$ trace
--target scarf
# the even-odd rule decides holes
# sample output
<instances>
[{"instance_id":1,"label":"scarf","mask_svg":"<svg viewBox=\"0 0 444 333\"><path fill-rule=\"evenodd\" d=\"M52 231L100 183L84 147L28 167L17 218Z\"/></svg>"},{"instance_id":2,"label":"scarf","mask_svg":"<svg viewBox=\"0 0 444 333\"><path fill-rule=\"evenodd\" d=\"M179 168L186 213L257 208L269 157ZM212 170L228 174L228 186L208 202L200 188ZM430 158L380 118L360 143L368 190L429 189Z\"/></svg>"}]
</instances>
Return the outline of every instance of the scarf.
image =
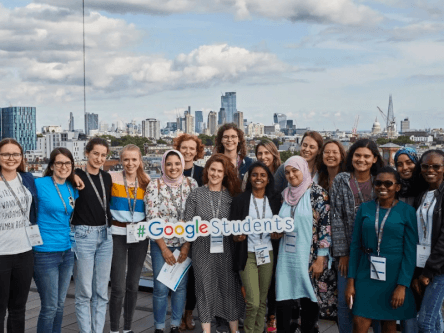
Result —
<instances>
[{"instance_id":1,"label":"scarf","mask_svg":"<svg viewBox=\"0 0 444 333\"><path fill-rule=\"evenodd\" d=\"M303 180L298 186L294 187L289 184L288 182L288 186L282 193L284 200L288 205L293 206L297 205L300 199L312 183L312 178L309 169L307 161L303 158L299 156L293 156L286 161L284 165L284 170L288 166L294 167L302 172L303 176Z\"/></svg>"},{"instance_id":2,"label":"scarf","mask_svg":"<svg viewBox=\"0 0 444 333\"><path fill-rule=\"evenodd\" d=\"M406 180L401 178L400 182L401 184L401 189L399 193L400 197L410 197L418 195L419 190L416 185L416 181L415 172L414 172L411 178ZM416 150L413 148L407 147L403 147L395 153L394 160L396 168L399 156L403 154L407 155L410 159L415 165L415 171L419 166L419 161Z\"/></svg>"},{"instance_id":3,"label":"scarf","mask_svg":"<svg viewBox=\"0 0 444 333\"><path fill-rule=\"evenodd\" d=\"M185 164L183 156L179 151L175 150L168 150L163 154L161 165L162 177L161 177L165 184L170 187L174 187L178 186L182 183L183 179L183 172ZM180 159L182 166L182 174L178 177L174 179L169 178L166 174L165 169L167 155L172 152L175 153Z\"/></svg>"}]
</instances>

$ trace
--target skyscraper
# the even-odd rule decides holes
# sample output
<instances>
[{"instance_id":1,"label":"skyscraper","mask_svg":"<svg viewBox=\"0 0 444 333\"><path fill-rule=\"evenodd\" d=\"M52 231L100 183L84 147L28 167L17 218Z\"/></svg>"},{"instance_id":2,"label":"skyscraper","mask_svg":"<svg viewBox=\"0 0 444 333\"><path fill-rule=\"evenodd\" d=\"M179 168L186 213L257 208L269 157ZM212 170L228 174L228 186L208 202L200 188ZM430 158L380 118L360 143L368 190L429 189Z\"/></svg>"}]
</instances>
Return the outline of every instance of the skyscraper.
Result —
<instances>
[{"instance_id":1,"label":"skyscraper","mask_svg":"<svg viewBox=\"0 0 444 333\"><path fill-rule=\"evenodd\" d=\"M229 122L233 122L233 117L235 112L237 111L236 106L236 92L227 92L226 91L225 96L221 96L221 108L225 109L226 115L226 122L231 123Z\"/></svg>"},{"instance_id":2,"label":"skyscraper","mask_svg":"<svg viewBox=\"0 0 444 333\"><path fill-rule=\"evenodd\" d=\"M285 129L287 126L287 117L285 114L279 113L274 113L273 117L274 121L275 124L279 124L280 128L281 129Z\"/></svg>"},{"instance_id":3,"label":"skyscraper","mask_svg":"<svg viewBox=\"0 0 444 333\"><path fill-rule=\"evenodd\" d=\"M190 114L186 114L185 119L185 133L189 134L193 134L195 130L194 125L194 117Z\"/></svg>"},{"instance_id":4,"label":"skyscraper","mask_svg":"<svg viewBox=\"0 0 444 333\"><path fill-rule=\"evenodd\" d=\"M213 111L210 111L208 115L208 129L210 133L210 135L214 135L216 134L217 126L217 113Z\"/></svg>"},{"instance_id":5,"label":"skyscraper","mask_svg":"<svg viewBox=\"0 0 444 333\"><path fill-rule=\"evenodd\" d=\"M161 139L160 138L160 121L156 119L152 118L148 118L148 119L142 121L142 136L147 138L151 138L157 140Z\"/></svg>"},{"instance_id":6,"label":"skyscraper","mask_svg":"<svg viewBox=\"0 0 444 333\"><path fill-rule=\"evenodd\" d=\"M403 120L401 120L400 128L400 132L403 133L409 130L410 128L410 122L408 117Z\"/></svg>"},{"instance_id":7,"label":"skyscraper","mask_svg":"<svg viewBox=\"0 0 444 333\"><path fill-rule=\"evenodd\" d=\"M72 132L74 131L74 119L73 114L74 113L70 112L69 125L69 131Z\"/></svg>"},{"instance_id":8,"label":"skyscraper","mask_svg":"<svg viewBox=\"0 0 444 333\"><path fill-rule=\"evenodd\" d=\"M98 114L97 114L86 112L85 115L85 133L86 135L90 135L90 131L93 130L95 130L99 128Z\"/></svg>"},{"instance_id":9,"label":"skyscraper","mask_svg":"<svg viewBox=\"0 0 444 333\"><path fill-rule=\"evenodd\" d=\"M225 124L226 122L227 124L227 114L225 109L224 108L220 108L218 120L218 124L221 125Z\"/></svg>"},{"instance_id":10,"label":"skyscraper","mask_svg":"<svg viewBox=\"0 0 444 333\"><path fill-rule=\"evenodd\" d=\"M203 130L203 111L195 111L195 131L197 134L201 134Z\"/></svg>"},{"instance_id":11,"label":"skyscraper","mask_svg":"<svg viewBox=\"0 0 444 333\"><path fill-rule=\"evenodd\" d=\"M1 138L13 138L19 142L22 146L24 151L36 149L36 107L13 107L9 107L0 109L1 111Z\"/></svg>"},{"instance_id":12,"label":"skyscraper","mask_svg":"<svg viewBox=\"0 0 444 333\"><path fill-rule=\"evenodd\" d=\"M243 117L243 112L239 111L238 111L234 113L234 117L233 121L237 126L239 129L244 130L243 122L244 124Z\"/></svg>"}]
</instances>

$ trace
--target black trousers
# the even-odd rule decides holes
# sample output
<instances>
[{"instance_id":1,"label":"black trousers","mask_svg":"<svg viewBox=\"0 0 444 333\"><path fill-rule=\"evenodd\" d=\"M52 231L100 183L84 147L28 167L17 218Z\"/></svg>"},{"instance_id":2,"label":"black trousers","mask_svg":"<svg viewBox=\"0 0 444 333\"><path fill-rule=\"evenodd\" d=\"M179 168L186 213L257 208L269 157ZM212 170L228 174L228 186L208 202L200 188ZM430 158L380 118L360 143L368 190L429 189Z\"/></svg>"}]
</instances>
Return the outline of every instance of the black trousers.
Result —
<instances>
[{"instance_id":1,"label":"black trousers","mask_svg":"<svg viewBox=\"0 0 444 333\"><path fill-rule=\"evenodd\" d=\"M318 320L319 316L319 307L318 303L313 302L308 298L299 299L300 304L301 330L302 333L315 333L316 331L315 326ZM277 328L277 333L293 333L290 327L290 323L293 316L292 314L294 306L297 306L297 300L286 300L282 301L276 302L277 314L276 312Z\"/></svg>"},{"instance_id":2,"label":"black trousers","mask_svg":"<svg viewBox=\"0 0 444 333\"><path fill-rule=\"evenodd\" d=\"M273 269L272 278L269 289L267 297L267 306L268 310L267 319L272 315L276 315L276 280L275 276L276 272L277 261L279 250L279 242L272 242L273 252Z\"/></svg>"},{"instance_id":3,"label":"black trousers","mask_svg":"<svg viewBox=\"0 0 444 333\"><path fill-rule=\"evenodd\" d=\"M122 304L124 311L123 317L124 319L124 330L130 330L134 313L136 306L138 289L142 268L147 252L149 239L140 242L127 244L125 235L113 235L113 254L111 270L111 292L109 305L110 325L112 331L119 331Z\"/></svg>"},{"instance_id":4,"label":"black trousers","mask_svg":"<svg viewBox=\"0 0 444 333\"><path fill-rule=\"evenodd\" d=\"M188 272L187 292L186 297L186 301L185 310L188 310L193 311L195 308L197 301L195 291L195 281L194 270L192 266L191 266Z\"/></svg>"},{"instance_id":5,"label":"black trousers","mask_svg":"<svg viewBox=\"0 0 444 333\"><path fill-rule=\"evenodd\" d=\"M12 255L0 255L0 333L4 333L4 324L6 313L8 309L7 328L7 333L23 333L25 329L25 318L26 304L33 274L34 258L32 250L23 253Z\"/></svg>"}]
</instances>

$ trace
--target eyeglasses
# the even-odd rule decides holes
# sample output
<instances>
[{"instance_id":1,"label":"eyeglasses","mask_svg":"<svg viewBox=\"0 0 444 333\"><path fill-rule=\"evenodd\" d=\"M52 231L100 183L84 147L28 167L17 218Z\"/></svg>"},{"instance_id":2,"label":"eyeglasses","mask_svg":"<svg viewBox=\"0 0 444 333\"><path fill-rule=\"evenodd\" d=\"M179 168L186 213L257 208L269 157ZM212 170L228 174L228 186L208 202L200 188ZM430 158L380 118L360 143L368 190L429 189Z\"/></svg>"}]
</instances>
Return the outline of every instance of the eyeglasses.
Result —
<instances>
[{"instance_id":1,"label":"eyeglasses","mask_svg":"<svg viewBox=\"0 0 444 333\"><path fill-rule=\"evenodd\" d=\"M392 181L386 180L388 181L375 180L374 183L373 183L375 187L382 187L380 186L384 185L384 187L388 189L389 188L395 184L399 184Z\"/></svg>"},{"instance_id":2,"label":"eyeglasses","mask_svg":"<svg viewBox=\"0 0 444 333\"><path fill-rule=\"evenodd\" d=\"M427 171L431 168L435 171L439 171L440 169L443 165L444 164L423 164L425 163L421 164L421 170L423 171Z\"/></svg>"},{"instance_id":3,"label":"eyeglasses","mask_svg":"<svg viewBox=\"0 0 444 333\"><path fill-rule=\"evenodd\" d=\"M324 151L323 154L326 155L340 155L340 152L338 151Z\"/></svg>"},{"instance_id":4,"label":"eyeglasses","mask_svg":"<svg viewBox=\"0 0 444 333\"><path fill-rule=\"evenodd\" d=\"M231 141L233 141L237 139L238 137L237 135L227 136L229 135L224 135L222 138L223 141L229 141L231 138Z\"/></svg>"},{"instance_id":5,"label":"eyeglasses","mask_svg":"<svg viewBox=\"0 0 444 333\"><path fill-rule=\"evenodd\" d=\"M2 158L2 159L6 160L11 159L11 157L16 160L20 158L21 158L22 154L18 153L1 153L0 155Z\"/></svg>"},{"instance_id":6,"label":"eyeglasses","mask_svg":"<svg viewBox=\"0 0 444 333\"><path fill-rule=\"evenodd\" d=\"M62 162L58 161L53 163L55 164L54 165L58 168L62 168L62 166L66 166L64 167L68 168L72 166L72 162L70 161L66 162Z\"/></svg>"}]
</instances>

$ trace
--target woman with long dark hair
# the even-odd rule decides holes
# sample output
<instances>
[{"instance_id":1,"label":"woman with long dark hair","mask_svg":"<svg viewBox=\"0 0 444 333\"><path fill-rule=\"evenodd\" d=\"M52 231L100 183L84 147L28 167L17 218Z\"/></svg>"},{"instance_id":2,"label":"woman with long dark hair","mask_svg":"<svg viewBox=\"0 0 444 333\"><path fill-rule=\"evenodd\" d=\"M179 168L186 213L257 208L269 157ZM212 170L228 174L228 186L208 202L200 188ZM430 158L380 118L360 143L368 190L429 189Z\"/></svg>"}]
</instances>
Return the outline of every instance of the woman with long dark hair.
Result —
<instances>
[{"instance_id":1,"label":"woman with long dark hair","mask_svg":"<svg viewBox=\"0 0 444 333\"><path fill-rule=\"evenodd\" d=\"M41 300L41 309L37 324L37 333L51 332L60 333L62 328L64 304L73 271L74 261L74 254L71 250L70 231L70 223L76 200L79 192L75 189L74 176L74 160L70 151L62 146L51 151L48 165L42 177L35 180L37 190L38 206L37 224L39 226L44 245L34 247L34 278Z\"/></svg>"},{"instance_id":2,"label":"woman with long dark hair","mask_svg":"<svg viewBox=\"0 0 444 333\"><path fill-rule=\"evenodd\" d=\"M319 179L318 184L322 187L327 191L329 191L333 183L334 178L340 173L346 170L345 166L346 158L346 152L343 146L339 141L334 140L330 140L325 142L320 151L320 157L317 162L318 178Z\"/></svg>"},{"instance_id":3,"label":"woman with long dark hair","mask_svg":"<svg viewBox=\"0 0 444 333\"><path fill-rule=\"evenodd\" d=\"M332 256L335 257L338 273L338 321L340 333L351 333L353 325L353 315L346 302L345 297L346 280L348 271L348 266L350 247L356 213L361 204L374 199L372 180L380 168L383 167L383 162L376 143L368 139L360 139L351 146L347 155L346 162L346 172L341 173L336 176L331 187L330 192L332 217L331 220L331 231L333 246Z\"/></svg>"},{"instance_id":4,"label":"woman with long dark hair","mask_svg":"<svg viewBox=\"0 0 444 333\"><path fill-rule=\"evenodd\" d=\"M234 241L231 236L225 236L215 237L210 236L206 237L199 237L194 241L192 249L193 266L195 275L197 306L203 332L210 333L212 319L217 316L228 321L232 333L236 333L238 328L238 321L243 315L244 302L241 292L241 283L239 277L233 270ZM203 178L204 186L194 189L188 197L186 205L185 220L190 221L195 216L200 216L202 220L209 221L213 218L229 218L231 206L232 197L240 193L240 182L237 171L230 159L222 154L215 154L207 161L204 171Z\"/></svg>"},{"instance_id":5,"label":"woman with long dark hair","mask_svg":"<svg viewBox=\"0 0 444 333\"><path fill-rule=\"evenodd\" d=\"M25 171L24 154L23 149L17 141L11 138L6 138L0 141L0 190L2 194L0 201L2 207L0 225L0 333L4 333L4 323L7 310L8 312L6 328L8 332L24 333L25 327L25 313L27 300L32 278L34 258L31 244L27 234L26 228L36 223L36 209L37 195L33 176Z\"/></svg>"}]
</instances>

